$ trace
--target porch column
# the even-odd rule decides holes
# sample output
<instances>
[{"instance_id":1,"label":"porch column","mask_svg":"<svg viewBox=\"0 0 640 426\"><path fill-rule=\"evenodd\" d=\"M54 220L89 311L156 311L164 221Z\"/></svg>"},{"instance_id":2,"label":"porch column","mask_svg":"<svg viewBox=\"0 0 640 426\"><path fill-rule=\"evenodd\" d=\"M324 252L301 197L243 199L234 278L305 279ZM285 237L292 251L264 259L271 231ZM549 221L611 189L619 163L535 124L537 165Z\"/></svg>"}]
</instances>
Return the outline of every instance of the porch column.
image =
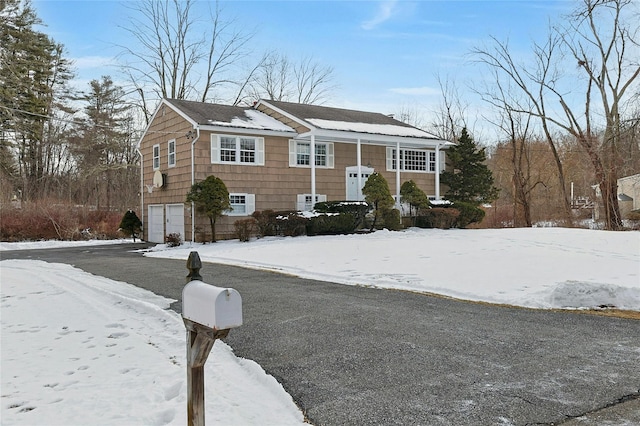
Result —
<instances>
[{"instance_id":1,"label":"porch column","mask_svg":"<svg viewBox=\"0 0 640 426\"><path fill-rule=\"evenodd\" d=\"M437 143L435 153L436 157L435 162L436 169L435 178L435 194L436 200L440 200L440 172L441 168L440 163L440 145L438 144Z\"/></svg>"},{"instance_id":2,"label":"porch column","mask_svg":"<svg viewBox=\"0 0 640 426\"><path fill-rule=\"evenodd\" d=\"M311 206L315 205L316 201L316 172L315 149L315 135L311 133L310 140L310 156L311 178L311 193L312 199Z\"/></svg>"},{"instance_id":3,"label":"porch column","mask_svg":"<svg viewBox=\"0 0 640 426\"><path fill-rule=\"evenodd\" d=\"M400 157L400 142L396 142L396 207L399 211L401 209L400 194L400 190L401 186L400 181L400 164L401 166Z\"/></svg>"},{"instance_id":4,"label":"porch column","mask_svg":"<svg viewBox=\"0 0 640 426\"><path fill-rule=\"evenodd\" d=\"M362 194L361 190L363 185L362 182L362 177L361 144L361 140L359 137L357 140L357 180L358 190L357 194L358 198L358 201L362 201Z\"/></svg>"}]
</instances>

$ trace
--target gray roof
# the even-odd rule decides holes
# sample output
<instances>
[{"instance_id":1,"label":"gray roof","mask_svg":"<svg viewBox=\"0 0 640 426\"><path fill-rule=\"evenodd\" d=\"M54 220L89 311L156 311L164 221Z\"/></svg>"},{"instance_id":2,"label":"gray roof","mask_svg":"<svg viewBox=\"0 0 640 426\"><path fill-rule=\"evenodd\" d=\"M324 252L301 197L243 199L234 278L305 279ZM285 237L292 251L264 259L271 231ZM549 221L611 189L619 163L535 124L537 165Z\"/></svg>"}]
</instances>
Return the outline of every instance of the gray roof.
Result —
<instances>
[{"instance_id":1,"label":"gray roof","mask_svg":"<svg viewBox=\"0 0 640 426\"><path fill-rule=\"evenodd\" d=\"M243 117L245 116L245 110L250 108L244 107L224 105L200 102L184 100L170 99L164 99L169 103L173 105L199 124L206 125L212 120L223 122L231 122L234 118Z\"/></svg>"},{"instance_id":2,"label":"gray roof","mask_svg":"<svg viewBox=\"0 0 640 426\"><path fill-rule=\"evenodd\" d=\"M391 125L411 128L415 127L397 120L385 114L321 106L317 105L301 104L278 101L265 100L265 102L278 108L296 117L304 120L311 119L318 119L332 121L387 125Z\"/></svg>"},{"instance_id":3,"label":"gray roof","mask_svg":"<svg viewBox=\"0 0 640 426\"><path fill-rule=\"evenodd\" d=\"M336 137L336 133L341 134L347 138L355 134L369 134L373 138L378 137L394 137L419 139L438 140L438 138L422 130L383 114L338 108L267 100L259 101L269 108L274 108L289 116L309 128L328 132L325 137ZM232 128L248 129L292 134L296 131L284 123L252 107L242 107L173 99L164 100L199 125Z\"/></svg>"}]
</instances>

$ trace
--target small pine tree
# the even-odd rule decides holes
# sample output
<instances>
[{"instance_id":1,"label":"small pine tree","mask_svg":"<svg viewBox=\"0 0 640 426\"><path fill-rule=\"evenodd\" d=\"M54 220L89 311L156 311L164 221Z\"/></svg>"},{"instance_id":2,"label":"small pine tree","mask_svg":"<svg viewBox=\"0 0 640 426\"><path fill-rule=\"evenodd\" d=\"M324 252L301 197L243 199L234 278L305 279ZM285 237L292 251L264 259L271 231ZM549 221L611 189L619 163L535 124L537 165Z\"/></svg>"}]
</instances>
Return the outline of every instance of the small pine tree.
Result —
<instances>
[{"instance_id":1,"label":"small pine tree","mask_svg":"<svg viewBox=\"0 0 640 426\"><path fill-rule=\"evenodd\" d=\"M373 231L380 213L384 210L391 209L394 204L394 200L390 192L388 184L385 177L376 172L370 175L361 191L365 196L365 200L374 207L374 218L370 230Z\"/></svg>"},{"instance_id":2,"label":"small pine tree","mask_svg":"<svg viewBox=\"0 0 640 426\"><path fill-rule=\"evenodd\" d=\"M123 232L128 236L132 236L134 243L136 238L136 237L141 231L142 223L136 214L136 213L129 209L124 215L120 223L119 228Z\"/></svg>"},{"instance_id":3,"label":"small pine tree","mask_svg":"<svg viewBox=\"0 0 640 426\"><path fill-rule=\"evenodd\" d=\"M426 194L417 186L413 180L410 180L403 183L400 190L402 201L408 203L410 207L409 215L412 217L412 225L416 226L416 217L420 209L429 208L430 203ZM412 209L415 214L416 215L412 215Z\"/></svg>"},{"instance_id":4,"label":"small pine tree","mask_svg":"<svg viewBox=\"0 0 640 426\"><path fill-rule=\"evenodd\" d=\"M444 197L451 201L459 201L471 203L477 206L484 202L491 202L498 198L498 189L493 186L494 180L491 172L485 163L486 157L484 147L479 149L464 127L456 146L452 147L446 152L452 169L442 172L440 181L449 187Z\"/></svg>"},{"instance_id":5,"label":"small pine tree","mask_svg":"<svg viewBox=\"0 0 640 426\"><path fill-rule=\"evenodd\" d=\"M217 219L226 211L231 209L229 197L229 193L225 184L220 178L210 175L203 181L193 184L186 198L186 202L193 202L198 210L202 212L209 218L212 236L211 242L216 242L216 236L215 227Z\"/></svg>"}]
</instances>

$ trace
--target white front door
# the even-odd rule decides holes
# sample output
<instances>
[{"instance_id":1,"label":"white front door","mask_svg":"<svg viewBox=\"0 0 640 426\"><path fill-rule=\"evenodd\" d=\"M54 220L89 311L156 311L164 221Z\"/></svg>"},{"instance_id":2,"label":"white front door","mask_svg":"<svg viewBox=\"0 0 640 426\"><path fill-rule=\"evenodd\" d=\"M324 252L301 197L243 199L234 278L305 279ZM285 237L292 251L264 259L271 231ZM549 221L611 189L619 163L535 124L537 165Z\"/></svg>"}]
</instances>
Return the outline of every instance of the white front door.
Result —
<instances>
[{"instance_id":1,"label":"white front door","mask_svg":"<svg viewBox=\"0 0 640 426\"><path fill-rule=\"evenodd\" d=\"M182 240L184 241L185 236L184 225L184 204L166 204L166 233L167 235L175 233L176 234L180 234Z\"/></svg>"},{"instance_id":2,"label":"white front door","mask_svg":"<svg viewBox=\"0 0 640 426\"><path fill-rule=\"evenodd\" d=\"M351 201L360 201L364 199L362 192L362 188L371 174L374 172L374 168L361 166L361 182L362 186L358 188L358 170L357 166L346 167L346 200Z\"/></svg>"},{"instance_id":3,"label":"white front door","mask_svg":"<svg viewBox=\"0 0 640 426\"><path fill-rule=\"evenodd\" d=\"M156 243L164 243L164 205L148 205L148 241Z\"/></svg>"}]
</instances>

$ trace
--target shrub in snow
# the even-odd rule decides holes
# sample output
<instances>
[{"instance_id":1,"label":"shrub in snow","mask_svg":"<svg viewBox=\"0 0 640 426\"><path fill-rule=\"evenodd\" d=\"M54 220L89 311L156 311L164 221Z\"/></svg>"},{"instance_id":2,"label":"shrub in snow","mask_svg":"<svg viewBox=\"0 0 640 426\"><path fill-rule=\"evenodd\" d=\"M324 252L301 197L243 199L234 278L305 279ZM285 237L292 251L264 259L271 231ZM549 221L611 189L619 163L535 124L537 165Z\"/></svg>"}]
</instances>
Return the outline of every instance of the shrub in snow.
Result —
<instances>
[{"instance_id":1,"label":"shrub in snow","mask_svg":"<svg viewBox=\"0 0 640 426\"><path fill-rule=\"evenodd\" d=\"M275 236L277 233L277 219L278 214L272 210L265 210L263 211L255 211L252 215L255 220L255 227L257 235L259 238L267 236Z\"/></svg>"},{"instance_id":2,"label":"shrub in snow","mask_svg":"<svg viewBox=\"0 0 640 426\"><path fill-rule=\"evenodd\" d=\"M455 223L455 227L460 228L465 228L469 225L473 223L479 223L484 219L485 215L485 211L475 205L471 203L461 202L455 202L451 205L453 209L458 210L459 214Z\"/></svg>"},{"instance_id":3,"label":"shrub in snow","mask_svg":"<svg viewBox=\"0 0 640 426\"><path fill-rule=\"evenodd\" d=\"M381 212L382 226L387 229L393 231L397 231L401 229L401 220L400 211L397 209L383 209Z\"/></svg>"},{"instance_id":4,"label":"shrub in snow","mask_svg":"<svg viewBox=\"0 0 640 426\"><path fill-rule=\"evenodd\" d=\"M137 236L141 231L142 225L141 221L136 214L136 213L129 209L124 215L120 223L119 228L126 236L132 236L134 243Z\"/></svg>"},{"instance_id":5,"label":"shrub in snow","mask_svg":"<svg viewBox=\"0 0 640 426\"><path fill-rule=\"evenodd\" d=\"M354 233L357 229L354 225L355 221L354 215L350 213L341 213L339 214L322 214L309 218L306 228L306 232L308 236L321 235L327 235L350 234Z\"/></svg>"},{"instance_id":6,"label":"shrub in snow","mask_svg":"<svg viewBox=\"0 0 640 426\"><path fill-rule=\"evenodd\" d=\"M186 197L186 202L193 202L198 210L206 215L209 219L212 237L211 242L216 242L216 220L226 211L231 210L229 197L229 193L225 184L220 178L210 175L203 181L193 184Z\"/></svg>"},{"instance_id":7,"label":"shrub in snow","mask_svg":"<svg viewBox=\"0 0 640 426\"><path fill-rule=\"evenodd\" d=\"M417 216L419 211L426 209L430 206L430 203L427 196L422 189L420 189L412 179L403 183L400 190L401 202L409 204L409 216L411 216L413 226L415 226Z\"/></svg>"},{"instance_id":8,"label":"shrub in snow","mask_svg":"<svg viewBox=\"0 0 640 426\"><path fill-rule=\"evenodd\" d=\"M177 247L181 245L182 243L181 233L171 233L165 236L165 241L168 247Z\"/></svg>"},{"instance_id":9,"label":"shrub in snow","mask_svg":"<svg viewBox=\"0 0 640 426\"><path fill-rule=\"evenodd\" d=\"M416 227L427 228L451 229L454 226L460 213L457 209L437 207L427 210L425 210L422 215L418 216L416 222Z\"/></svg>"},{"instance_id":10,"label":"shrub in snow","mask_svg":"<svg viewBox=\"0 0 640 426\"><path fill-rule=\"evenodd\" d=\"M249 218L245 219L236 220L234 223L236 237L242 242L248 242L250 239L253 232L256 221L254 218Z\"/></svg>"},{"instance_id":11,"label":"shrub in snow","mask_svg":"<svg viewBox=\"0 0 640 426\"><path fill-rule=\"evenodd\" d=\"M362 190L365 200L373 206L374 210L373 220L369 229L372 230L376 227L376 223L383 210L392 208L395 202L390 192L388 184L385 177L375 171L367 180Z\"/></svg>"},{"instance_id":12,"label":"shrub in snow","mask_svg":"<svg viewBox=\"0 0 640 426\"><path fill-rule=\"evenodd\" d=\"M366 201L330 201L326 202L319 202L314 207L315 211L322 213L331 213L348 214L352 215L354 221L353 226L354 231L363 227L366 215L371 211L371 207Z\"/></svg>"},{"instance_id":13,"label":"shrub in snow","mask_svg":"<svg viewBox=\"0 0 640 426\"><path fill-rule=\"evenodd\" d=\"M296 211L285 211L281 212L276 212L276 231L277 235L290 236L298 236L305 235L306 231L306 226L308 219L302 216Z\"/></svg>"}]
</instances>

